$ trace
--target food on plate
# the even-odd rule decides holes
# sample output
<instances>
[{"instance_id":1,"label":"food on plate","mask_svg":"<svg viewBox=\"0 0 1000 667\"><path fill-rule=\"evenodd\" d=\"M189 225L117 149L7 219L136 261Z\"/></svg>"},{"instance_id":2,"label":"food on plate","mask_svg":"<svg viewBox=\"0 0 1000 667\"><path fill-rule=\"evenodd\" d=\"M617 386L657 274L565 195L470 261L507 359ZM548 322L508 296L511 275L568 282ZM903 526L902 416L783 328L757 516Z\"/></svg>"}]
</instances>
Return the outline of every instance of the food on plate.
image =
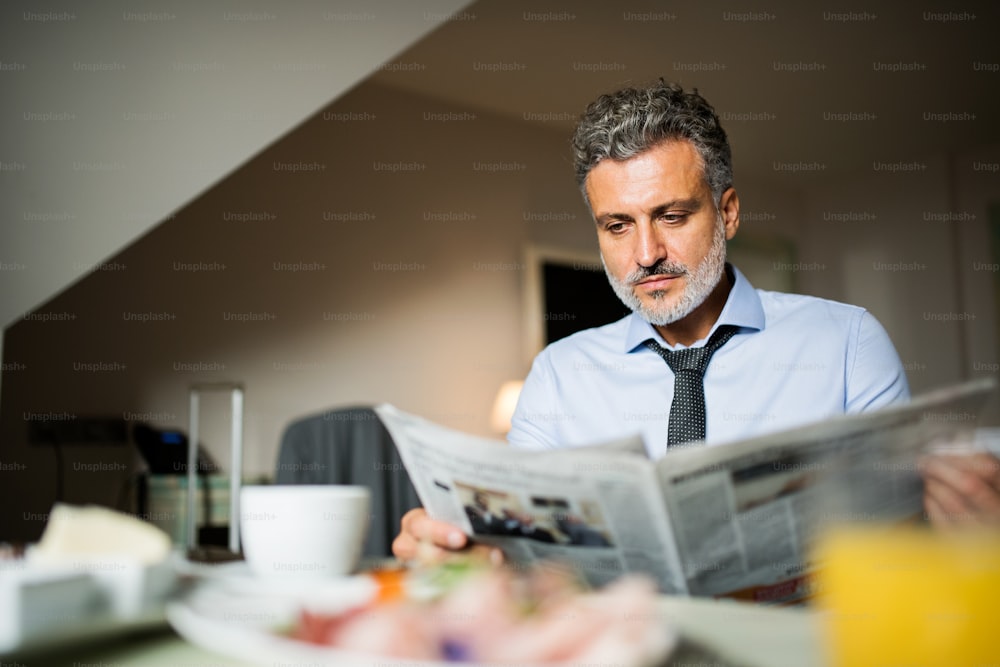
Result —
<instances>
[{"instance_id":1,"label":"food on plate","mask_svg":"<svg viewBox=\"0 0 1000 667\"><path fill-rule=\"evenodd\" d=\"M152 565L165 561L172 548L169 536L159 528L132 516L97 506L74 506L57 503L50 513L47 525L39 542L32 552L34 558L47 561L57 561L69 558L92 557L109 557L127 558L143 565Z\"/></svg>"},{"instance_id":2,"label":"food on plate","mask_svg":"<svg viewBox=\"0 0 1000 667\"><path fill-rule=\"evenodd\" d=\"M464 662L555 663L567 662L612 663L622 665L648 665L663 659L676 641L675 631L657 614L655 585L644 577L626 576L600 590L586 590L569 569L551 564L521 572L471 563L447 564L420 571L394 571L375 573L379 592L361 606L331 614L315 607L303 609L291 636L321 646L407 659Z\"/></svg>"}]
</instances>

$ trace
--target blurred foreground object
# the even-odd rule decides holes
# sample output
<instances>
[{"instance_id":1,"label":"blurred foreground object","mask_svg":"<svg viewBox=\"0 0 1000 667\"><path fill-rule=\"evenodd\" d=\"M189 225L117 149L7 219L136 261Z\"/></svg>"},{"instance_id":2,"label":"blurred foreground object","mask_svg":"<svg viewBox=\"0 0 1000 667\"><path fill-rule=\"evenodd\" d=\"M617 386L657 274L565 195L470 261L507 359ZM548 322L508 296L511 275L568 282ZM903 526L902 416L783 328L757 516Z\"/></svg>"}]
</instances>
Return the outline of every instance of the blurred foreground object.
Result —
<instances>
[{"instance_id":1,"label":"blurred foreground object","mask_svg":"<svg viewBox=\"0 0 1000 667\"><path fill-rule=\"evenodd\" d=\"M110 557L131 559L143 565L151 565L164 561L171 552L171 541L165 532L150 524L127 515L97 506L78 507L57 503L51 511L47 525L39 543L32 553L32 557L49 562L70 562L79 563L81 558L93 558Z\"/></svg>"},{"instance_id":2,"label":"blurred foreground object","mask_svg":"<svg viewBox=\"0 0 1000 667\"><path fill-rule=\"evenodd\" d=\"M996 637L998 606L1000 602L1000 532L960 532L944 534L915 528L897 529L844 529L831 532L821 542L815 556L819 565L817 602L825 612L826 633L833 666L848 667L863 665L918 665L922 667L956 667L995 664L1000 653Z\"/></svg>"},{"instance_id":3,"label":"blurred foreground object","mask_svg":"<svg viewBox=\"0 0 1000 667\"><path fill-rule=\"evenodd\" d=\"M452 563L416 571L384 573L377 577L379 593L362 605L330 614L306 605L292 634L297 639L350 652L396 659L509 664L583 663L640 666L658 664L672 651L678 638L675 629L657 612L655 584L644 576L626 576L598 591L585 590L572 570L548 563L516 572L507 568L491 568L471 559L466 564Z\"/></svg>"}]
</instances>

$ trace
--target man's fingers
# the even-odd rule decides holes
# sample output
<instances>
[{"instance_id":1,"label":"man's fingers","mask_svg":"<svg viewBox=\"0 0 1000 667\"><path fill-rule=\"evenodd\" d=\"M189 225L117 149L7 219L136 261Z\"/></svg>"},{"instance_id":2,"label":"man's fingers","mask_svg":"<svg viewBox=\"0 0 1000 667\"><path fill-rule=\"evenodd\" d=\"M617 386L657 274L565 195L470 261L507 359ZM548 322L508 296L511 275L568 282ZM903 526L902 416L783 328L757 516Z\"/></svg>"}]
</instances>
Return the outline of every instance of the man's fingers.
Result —
<instances>
[{"instance_id":1,"label":"man's fingers","mask_svg":"<svg viewBox=\"0 0 1000 667\"><path fill-rule=\"evenodd\" d=\"M447 559L451 552L466 547L469 542L462 531L446 523L431 519L423 508L416 508L406 513L401 520L401 531L392 544L393 553L398 559L428 563L439 562Z\"/></svg>"},{"instance_id":2,"label":"man's fingers","mask_svg":"<svg viewBox=\"0 0 1000 667\"><path fill-rule=\"evenodd\" d=\"M440 547L455 550L465 547L468 540L462 531L449 524L431 519L423 509L415 509L404 515L402 522L403 533L411 535L415 540L429 542Z\"/></svg>"},{"instance_id":3,"label":"man's fingers","mask_svg":"<svg viewBox=\"0 0 1000 667\"><path fill-rule=\"evenodd\" d=\"M462 550L462 557L472 556L483 559L495 565L501 565L504 561L503 553L499 549L485 545L472 544L462 531L449 524L431 519L421 507L407 512L401 522L401 531L392 544L393 555L402 560L414 560L424 563L441 562L455 556L457 550Z\"/></svg>"},{"instance_id":4,"label":"man's fingers","mask_svg":"<svg viewBox=\"0 0 1000 667\"><path fill-rule=\"evenodd\" d=\"M948 475L948 470L957 471L966 471L984 480L1000 489L1000 459L986 452L969 452L963 453L930 455L923 458L922 464L926 470L936 473L941 472Z\"/></svg>"},{"instance_id":5,"label":"man's fingers","mask_svg":"<svg viewBox=\"0 0 1000 667\"><path fill-rule=\"evenodd\" d=\"M925 493L924 500L924 507L927 518L935 527L946 528L951 525L948 520L947 514L943 509L937 499L929 493Z\"/></svg>"},{"instance_id":6,"label":"man's fingers","mask_svg":"<svg viewBox=\"0 0 1000 667\"><path fill-rule=\"evenodd\" d=\"M945 457L939 457L942 462L950 463L952 467L968 473L1000 493L1000 460L988 453L979 452L975 453Z\"/></svg>"},{"instance_id":7,"label":"man's fingers","mask_svg":"<svg viewBox=\"0 0 1000 667\"><path fill-rule=\"evenodd\" d=\"M925 496L932 501L936 512L931 518L937 523L944 521L952 523L1000 522L1000 461L987 454L932 456L924 461L923 470L925 481Z\"/></svg>"},{"instance_id":8,"label":"man's fingers","mask_svg":"<svg viewBox=\"0 0 1000 667\"><path fill-rule=\"evenodd\" d=\"M404 533L400 533L394 540L392 544L392 552L395 557L401 560L409 560L413 558L415 554L415 543L412 538Z\"/></svg>"},{"instance_id":9,"label":"man's fingers","mask_svg":"<svg viewBox=\"0 0 1000 667\"><path fill-rule=\"evenodd\" d=\"M500 549L486 545L480 544L476 544L471 547L468 552L477 558L481 558L495 566L503 565L504 561L503 553Z\"/></svg>"},{"instance_id":10,"label":"man's fingers","mask_svg":"<svg viewBox=\"0 0 1000 667\"><path fill-rule=\"evenodd\" d=\"M989 463L996 460L989 457L984 459L973 456L951 456L947 457L934 457L928 461L925 471L926 478L936 480L950 487L964 502L965 506L991 513L1000 513L1000 488L994 486L994 478L997 469Z\"/></svg>"},{"instance_id":11,"label":"man's fingers","mask_svg":"<svg viewBox=\"0 0 1000 667\"><path fill-rule=\"evenodd\" d=\"M398 559L406 561L414 561L424 564L431 564L440 563L456 557L466 558L470 556L482 559L494 565L502 565L504 561L503 553L498 549L484 545L473 545L468 549L458 552L442 548L426 542L418 542L405 535L400 535L392 542L393 553Z\"/></svg>"},{"instance_id":12,"label":"man's fingers","mask_svg":"<svg viewBox=\"0 0 1000 667\"><path fill-rule=\"evenodd\" d=\"M936 525L941 526L952 524L969 523L974 519L974 513L965 503L962 498L952 487L936 478L928 478L925 482L925 508L931 521Z\"/></svg>"}]
</instances>

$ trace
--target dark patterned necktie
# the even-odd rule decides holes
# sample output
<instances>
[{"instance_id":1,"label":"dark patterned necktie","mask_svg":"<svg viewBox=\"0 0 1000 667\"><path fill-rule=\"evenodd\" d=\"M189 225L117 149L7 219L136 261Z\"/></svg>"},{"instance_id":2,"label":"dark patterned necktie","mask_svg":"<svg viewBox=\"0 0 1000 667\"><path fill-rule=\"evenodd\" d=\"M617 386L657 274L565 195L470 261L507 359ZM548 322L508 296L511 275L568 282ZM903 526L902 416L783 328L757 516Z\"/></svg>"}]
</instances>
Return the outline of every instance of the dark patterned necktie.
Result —
<instances>
[{"instance_id":1,"label":"dark patterned necktie","mask_svg":"<svg viewBox=\"0 0 1000 667\"><path fill-rule=\"evenodd\" d=\"M712 355L736 333L736 327L724 325L717 328L705 346L698 348L688 348L674 351L664 348L653 339L646 340L645 345L656 352L664 359L675 375L674 393L669 415L667 447L692 441L704 439L706 428L706 414L703 377Z\"/></svg>"}]
</instances>

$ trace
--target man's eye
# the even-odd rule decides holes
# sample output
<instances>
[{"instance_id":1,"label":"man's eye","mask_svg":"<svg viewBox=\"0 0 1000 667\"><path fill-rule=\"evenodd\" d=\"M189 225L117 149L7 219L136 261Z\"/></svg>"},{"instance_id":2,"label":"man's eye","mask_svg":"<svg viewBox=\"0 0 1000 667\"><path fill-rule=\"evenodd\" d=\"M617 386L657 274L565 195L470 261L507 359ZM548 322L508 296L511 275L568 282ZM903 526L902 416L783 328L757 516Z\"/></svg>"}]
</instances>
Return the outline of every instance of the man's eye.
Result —
<instances>
[{"instance_id":1,"label":"man's eye","mask_svg":"<svg viewBox=\"0 0 1000 667\"><path fill-rule=\"evenodd\" d=\"M607 230L612 233L620 233L624 232L626 228L626 224L622 222L614 223L607 226Z\"/></svg>"},{"instance_id":2,"label":"man's eye","mask_svg":"<svg viewBox=\"0 0 1000 667\"><path fill-rule=\"evenodd\" d=\"M661 214L660 219L669 223L674 223L681 222L686 218L688 214L684 213L666 213L662 215Z\"/></svg>"}]
</instances>

